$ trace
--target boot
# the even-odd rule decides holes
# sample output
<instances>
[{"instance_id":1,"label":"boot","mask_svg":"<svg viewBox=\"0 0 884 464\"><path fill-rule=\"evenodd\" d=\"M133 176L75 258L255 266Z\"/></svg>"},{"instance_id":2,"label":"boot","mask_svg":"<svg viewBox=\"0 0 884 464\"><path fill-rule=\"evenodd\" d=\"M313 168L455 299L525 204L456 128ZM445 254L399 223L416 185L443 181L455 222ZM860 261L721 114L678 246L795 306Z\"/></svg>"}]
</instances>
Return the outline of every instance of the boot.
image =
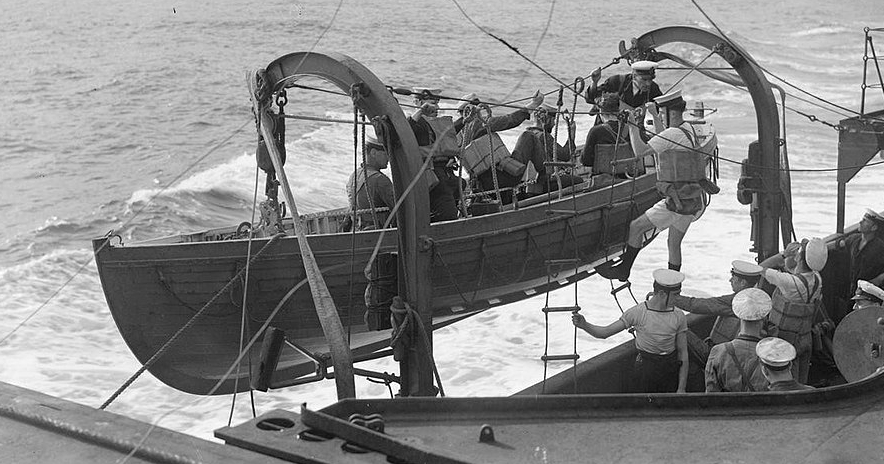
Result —
<instances>
[{"instance_id":1,"label":"boot","mask_svg":"<svg viewBox=\"0 0 884 464\"><path fill-rule=\"evenodd\" d=\"M627 245L627 248L621 256L621 262L616 265L610 265L610 262L602 264L596 268L597 273L603 277L612 280L616 279L624 282L628 280L631 270L640 249Z\"/></svg>"},{"instance_id":2,"label":"boot","mask_svg":"<svg viewBox=\"0 0 884 464\"><path fill-rule=\"evenodd\" d=\"M668 269L678 271L680 271L681 267L681 264L674 264L670 262L668 264Z\"/></svg>"}]
</instances>

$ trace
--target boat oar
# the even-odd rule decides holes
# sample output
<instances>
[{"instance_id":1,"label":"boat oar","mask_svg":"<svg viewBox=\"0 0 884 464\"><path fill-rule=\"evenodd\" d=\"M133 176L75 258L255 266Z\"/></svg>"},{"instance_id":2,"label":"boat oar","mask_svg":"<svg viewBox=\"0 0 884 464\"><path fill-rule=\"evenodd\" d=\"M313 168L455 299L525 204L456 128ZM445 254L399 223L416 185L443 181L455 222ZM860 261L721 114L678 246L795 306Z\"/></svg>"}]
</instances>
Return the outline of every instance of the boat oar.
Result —
<instances>
[{"instance_id":1,"label":"boat oar","mask_svg":"<svg viewBox=\"0 0 884 464\"><path fill-rule=\"evenodd\" d=\"M300 218L295 201L282 164L280 154L275 143L266 143L279 182L289 205L298 242L301 258L317 312L325 338L329 344L334 368L338 399L351 398L355 397L355 385L351 352L347 337L332 298L307 240L305 227ZM264 139L270 141L274 140L272 131L273 123L262 101L256 96L257 72L253 72L247 77L260 132Z\"/></svg>"}]
</instances>

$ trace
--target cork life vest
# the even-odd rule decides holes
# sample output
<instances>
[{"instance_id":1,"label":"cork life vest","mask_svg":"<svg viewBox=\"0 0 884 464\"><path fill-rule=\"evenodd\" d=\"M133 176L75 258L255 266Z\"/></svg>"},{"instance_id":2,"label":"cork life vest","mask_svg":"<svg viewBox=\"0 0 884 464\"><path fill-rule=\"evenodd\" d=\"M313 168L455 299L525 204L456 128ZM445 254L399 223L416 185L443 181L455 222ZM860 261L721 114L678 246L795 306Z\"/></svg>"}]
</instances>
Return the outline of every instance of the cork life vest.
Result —
<instances>
[{"instance_id":1,"label":"cork life vest","mask_svg":"<svg viewBox=\"0 0 884 464\"><path fill-rule=\"evenodd\" d=\"M811 348L812 339L810 336L814 318L821 302L820 288L821 284L821 278L815 272L812 283L807 278L800 274L792 276L802 284L807 296L797 301L787 299L778 287L772 297L772 308L769 316L771 322L778 328L777 337L787 341L793 345L799 353Z\"/></svg>"},{"instance_id":2,"label":"cork life vest","mask_svg":"<svg viewBox=\"0 0 884 464\"><path fill-rule=\"evenodd\" d=\"M464 147L459 157L461 162L471 177L480 175L486 171L493 165L499 165L505 160L517 161L511 158L511 153L497 133L493 132L484 135L473 140ZM513 173L517 176L521 175Z\"/></svg>"},{"instance_id":3,"label":"cork life vest","mask_svg":"<svg viewBox=\"0 0 884 464\"><path fill-rule=\"evenodd\" d=\"M704 192L698 181L706 179L706 171L711 159L717 149L717 139L711 125L703 124L704 128L700 131L696 130L694 124L684 123L676 128L682 131L690 143L690 147L678 147L656 154L657 174L658 181L656 185L657 189L667 200L666 204L668 209L679 214L692 215L697 213L703 208Z\"/></svg>"},{"instance_id":4,"label":"cork life vest","mask_svg":"<svg viewBox=\"0 0 884 464\"><path fill-rule=\"evenodd\" d=\"M457 140L453 120L451 116L430 117L424 116L424 120L428 123L433 133L433 143L428 145L419 147L423 160L428 156L432 156L435 162L439 161L446 162L459 154L460 149Z\"/></svg>"}]
</instances>

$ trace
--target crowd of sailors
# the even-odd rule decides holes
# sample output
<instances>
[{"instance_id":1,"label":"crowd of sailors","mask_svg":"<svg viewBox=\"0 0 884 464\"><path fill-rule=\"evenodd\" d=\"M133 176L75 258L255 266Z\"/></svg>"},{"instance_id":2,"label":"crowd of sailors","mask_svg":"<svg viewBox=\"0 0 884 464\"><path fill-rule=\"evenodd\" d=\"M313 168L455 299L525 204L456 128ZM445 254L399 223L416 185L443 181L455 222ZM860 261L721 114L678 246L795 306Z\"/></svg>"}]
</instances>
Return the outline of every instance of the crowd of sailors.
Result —
<instances>
[{"instance_id":1,"label":"crowd of sailors","mask_svg":"<svg viewBox=\"0 0 884 464\"><path fill-rule=\"evenodd\" d=\"M686 104L678 90L664 95L654 81L657 62L639 61L632 64L632 73L611 76L602 83L600 69L592 73L590 85L582 97L594 107L591 113L597 114L595 123L586 135L583 149L577 152L575 120L560 108L544 103L544 96L538 90L524 106L508 113L496 114L474 92L459 98L455 117L440 114L440 89L420 87L412 88L414 111L407 117L423 159L431 158L430 167L425 173L429 190L431 222L445 221L483 213L486 202L465 200L469 191L489 201L496 210L514 201L587 182L601 185L645 173L645 158L668 152L690 152L699 146L699 136L693 126L697 121L684 121ZM390 159L372 155L373 151L384 150L384 143L368 134L364 163L349 179L347 189L351 210L385 211L393 207L393 186L381 171ZM700 195L697 185L712 186L703 175L707 160L701 159L700 179L673 180L666 185L670 206L682 213L701 214L697 201ZM497 133L515 128L533 117L534 124L520 134L511 153L504 145ZM356 228L378 228L376 220L386 218L384 214L372 213L370 220L363 216ZM592 174L586 178L567 172L567 164L582 168ZM565 142L558 141L557 120L566 127ZM645 114L652 115L655 127L652 132L645 129ZM688 229L681 221L673 226L679 231ZM469 182L462 177L463 171L468 174ZM650 216L663 222L669 219Z\"/></svg>"},{"instance_id":2,"label":"crowd of sailors","mask_svg":"<svg viewBox=\"0 0 884 464\"><path fill-rule=\"evenodd\" d=\"M730 282L733 293L707 298L696 298L680 295L684 274L671 268L654 271L653 291L645 301L625 311L618 320L606 326L593 325L578 313L573 316L573 324L596 338L606 338L627 329L633 329L638 352L634 367L636 377L635 390L642 392L685 392L689 363L695 362L704 367L706 392L738 392L800 390L814 388L807 385L812 359L824 364L835 326L853 310L884 305L884 217L869 208L862 219L857 232L828 244L817 238L790 243L784 251L757 264L740 260L733 261ZM823 270L831 253L846 253L849 264L849 294L834 295L828 306L823 303ZM709 337L703 340L687 328L685 312L717 316ZM821 378L821 385L844 383L844 378Z\"/></svg>"}]
</instances>

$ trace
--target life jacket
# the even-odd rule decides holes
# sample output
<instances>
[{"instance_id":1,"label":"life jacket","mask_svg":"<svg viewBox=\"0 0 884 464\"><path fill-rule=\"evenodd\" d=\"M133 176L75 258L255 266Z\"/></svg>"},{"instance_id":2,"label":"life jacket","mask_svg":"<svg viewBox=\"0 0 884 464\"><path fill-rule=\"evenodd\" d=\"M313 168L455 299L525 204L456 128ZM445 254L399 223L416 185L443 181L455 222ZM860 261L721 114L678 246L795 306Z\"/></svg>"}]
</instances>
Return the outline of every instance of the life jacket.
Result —
<instances>
[{"instance_id":1,"label":"life jacket","mask_svg":"<svg viewBox=\"0 0 884 464\"><path fill-rule=\"evenodd\" d=\"M510 152L497 133L493 133L484 135L470 142L462 151L459 158L464 167L472 177L477 176L487 171L492 165L496 165L500 166L504 160L510 160L521 165L521 172L512 174L515 176L520 176L526 166L511 157Z\"/></svg>"},{"instance_id":2,"label":"life jacket","mask_svg":"<svg viewBox=\"0 0 884 464\"><path fill-rule=\"evenodd\" d=\"M608 174L623 174L627 173L632 176L642 175L645 171L643 160L635 160L630 163L614 163L614 161L635 158L635 154L629 141L625 136L625 133L621 133L619 140L616 132L609 124L604 124L605 129L618 141L614 144L595 144L595 156L593 161L592 170L593 175L605 173Z\"/></svg>"},{"instance_id":3,"label":"life jacket","mask_svg":"<svg viewBox=\"0 0 884 464\"><path fill-rule=\"evenodd\" d=\"M799 354L811 349L812 343L811 331L816 313L819 309L821 304L820 288L822 280L815 273L812 285L803 275L799 274L794 276L801 282L808 297L798 301L794 301L787 299L778 287L772 297L772 308L769 316L772 323L777 327L778 331L776 336L791 343Z\"/></svg>"},{"instance_id":4,"label":"life jacket","mask_svg":"<svg viewBox=\"0 0 884 464\"><path fill-rule=\"evenodd\" d=\"M424 116L424 120L428 123L433 133L433 137L434 142L428 145L419 147L423 160L428 156L433 156L434 162L446 162L459 154L460 148L457 141L453 120L451 116L430 117Z\"/></svg>"},{"instance_id":5,"label":"life jacket","mask_svg":"<svg viewBox=\"0 0 884 464\"><path fill-rule=\"evenodd\" d=\"M682 131L690 143L690 148L684 147L678 147L656 154L657 173L658 181L656 185L657 189L666 199L666 205L669 210L679 214L692 215L697 213L703 208L704 198L704 191L698 182L706 178L707 156L705 152L701 150L699 139L692 125L690 131L684 128L684 124L677 128Z\"/></svg>"}]
</instances>

